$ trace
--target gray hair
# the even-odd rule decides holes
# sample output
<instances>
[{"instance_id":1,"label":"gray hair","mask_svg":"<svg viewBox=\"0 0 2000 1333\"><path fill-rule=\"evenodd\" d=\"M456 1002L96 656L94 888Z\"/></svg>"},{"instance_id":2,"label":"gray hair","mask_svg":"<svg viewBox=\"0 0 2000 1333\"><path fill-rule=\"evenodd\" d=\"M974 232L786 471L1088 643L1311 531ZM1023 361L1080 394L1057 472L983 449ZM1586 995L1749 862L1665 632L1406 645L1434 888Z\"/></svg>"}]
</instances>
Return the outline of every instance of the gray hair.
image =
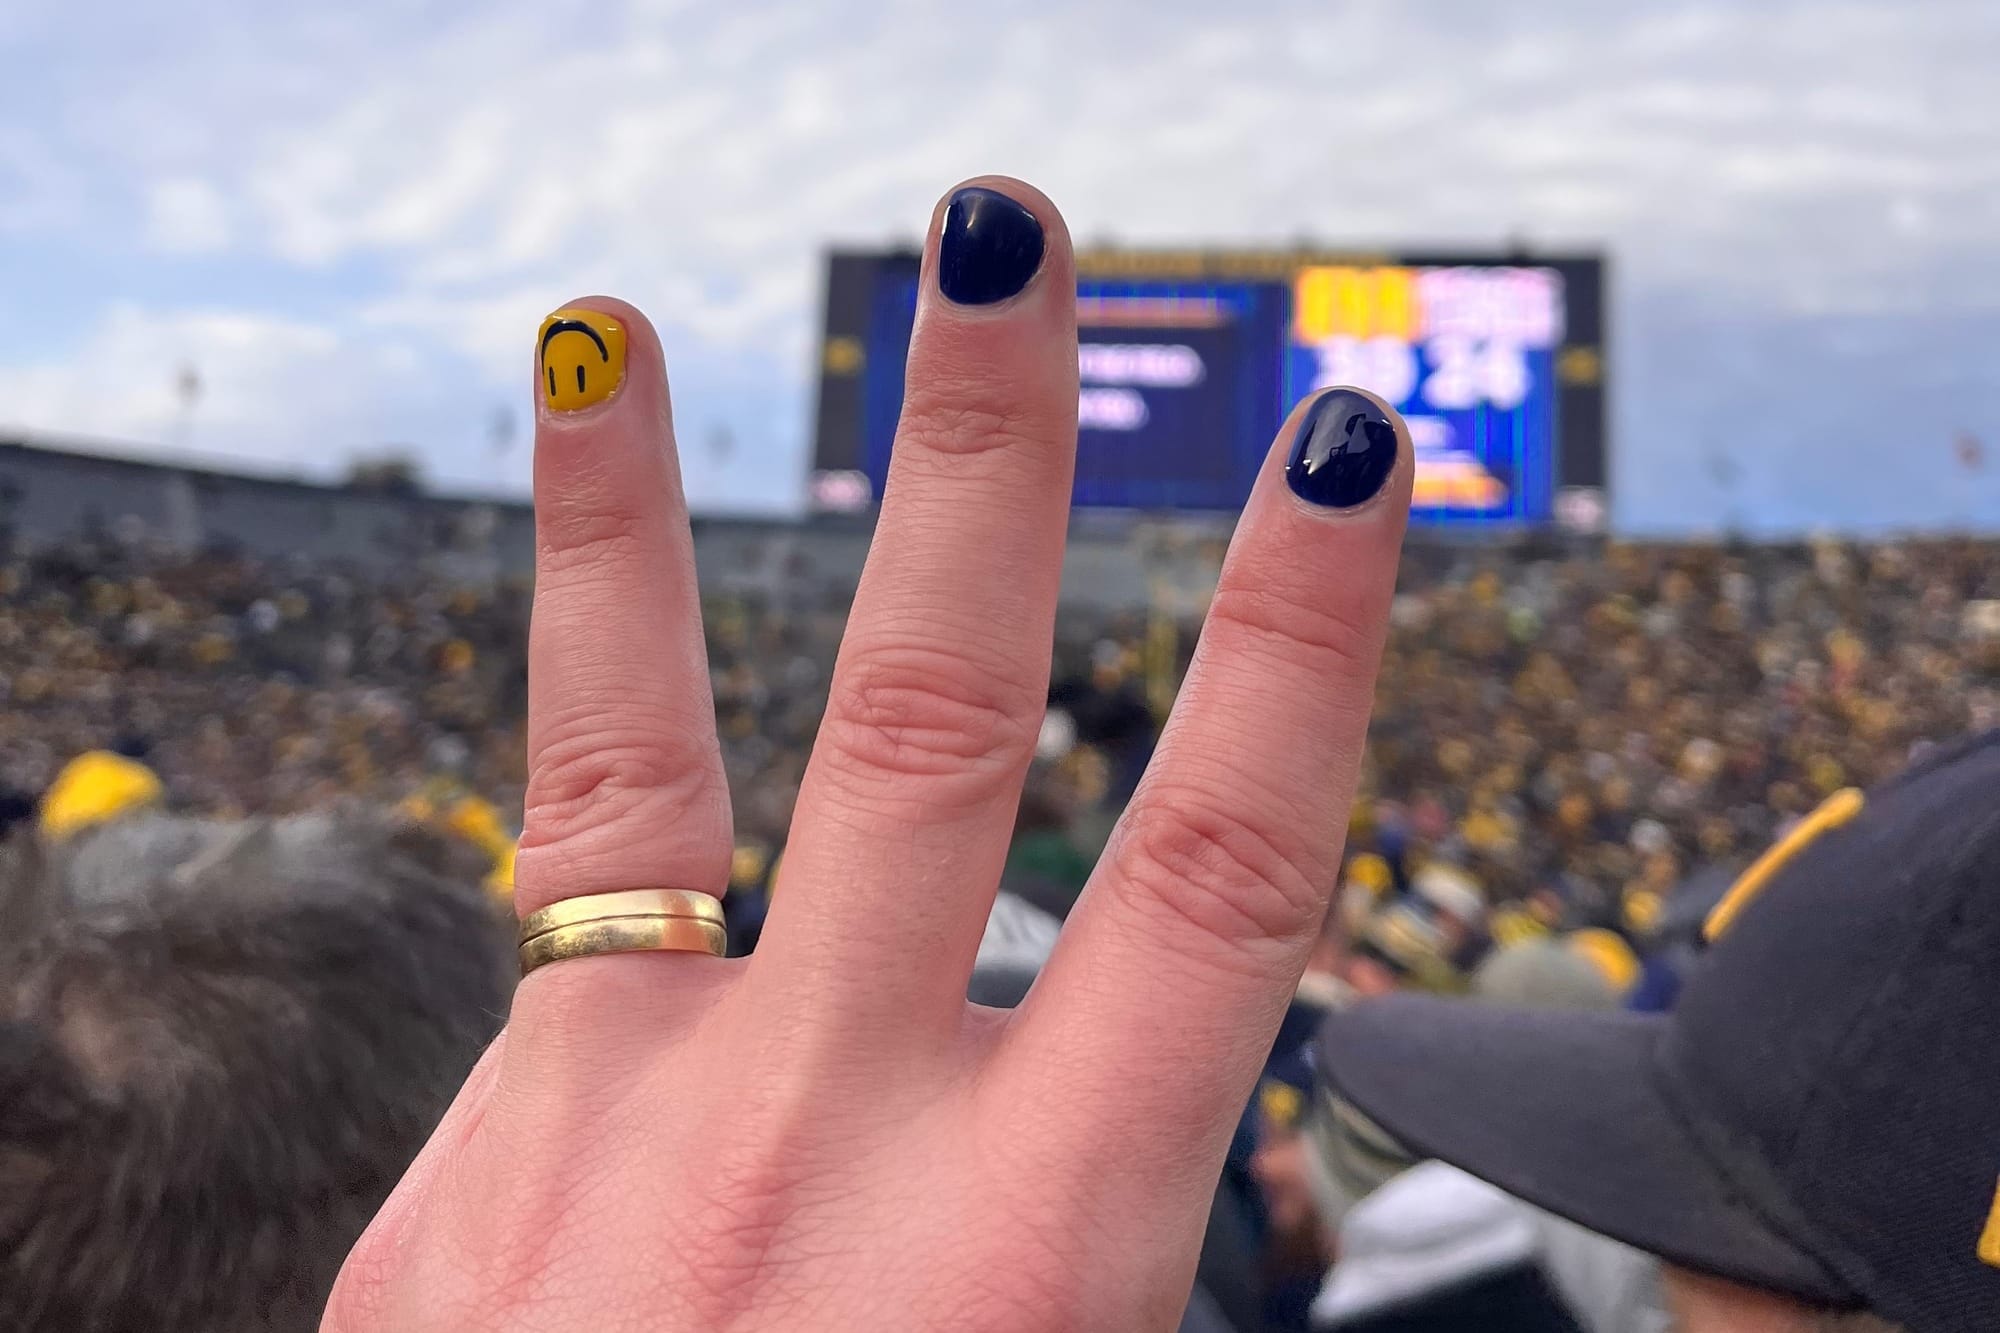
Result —
<instances>
[{"instance_id":1,"label":"gray hair","mask_svg":"<svg viewBox=\"0 0 2000 1333\"><path fill-rule=\"evenodd\" d=\"M287 819L216 823L156 816L123 818L53 847L19 836L0 849L0 1280L0 1327L272 1333L313 1330L342 1258L424 1141L505 1014L513 977L508 919L480 886L481 864L437 835L380 814L352 811Z\"/></svg>"}]
</instances>

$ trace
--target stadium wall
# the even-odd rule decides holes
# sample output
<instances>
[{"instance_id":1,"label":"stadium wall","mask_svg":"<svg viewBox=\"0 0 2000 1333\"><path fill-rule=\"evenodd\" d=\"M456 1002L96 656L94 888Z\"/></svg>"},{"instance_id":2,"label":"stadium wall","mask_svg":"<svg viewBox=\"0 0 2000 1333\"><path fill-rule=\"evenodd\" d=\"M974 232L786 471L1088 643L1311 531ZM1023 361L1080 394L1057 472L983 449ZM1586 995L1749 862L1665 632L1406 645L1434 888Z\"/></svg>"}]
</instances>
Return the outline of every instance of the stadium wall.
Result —
<instances>
[{"instance_id":1,"label":"stadium wall","mask_svg":"<svg viewBox=\"0 0 2000 1333\"><path fill-rule=\"evenodd\" d=\"M61 449L17 439L0 442L0 529L31 544L46 545L95 534L159 541L179 550L232 549L266 559L302 558L381 571L418 568L431 575L471 582L532 575L534 555L533 510L528 502L363 489ZM865 558L871 529L866 518L827 516L799 521L699 518L692 524L703 591L811 606L851 594ZM1135 538L1133 529L1082 522L1072 535L1063 584L1066 604L1109 610L1146 605L1161 573L1160 542ZM1175 581L1199 585L1204 572L1175 559Z\"/></svg>"}]
</instances>

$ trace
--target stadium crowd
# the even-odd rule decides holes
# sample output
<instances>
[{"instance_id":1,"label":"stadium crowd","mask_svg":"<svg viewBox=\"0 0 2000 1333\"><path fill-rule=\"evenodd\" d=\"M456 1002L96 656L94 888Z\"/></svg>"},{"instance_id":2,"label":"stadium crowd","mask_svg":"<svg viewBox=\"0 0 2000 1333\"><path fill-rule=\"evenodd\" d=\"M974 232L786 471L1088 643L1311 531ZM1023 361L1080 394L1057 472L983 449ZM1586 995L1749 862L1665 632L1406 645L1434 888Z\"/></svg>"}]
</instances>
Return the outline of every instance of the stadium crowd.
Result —
<instances>
[{"instance_id":1,"label":"stadium crowd","mask_svg":"<svg viewBox=\"0 0 2000 1333\"><path fill-rule=\"evenodd\" d=\"M1674 908L1692 894L1708 907L1737 868L1834 793L1890 776L1926 744L2000 723L2000 544L1940 541L1764 547L1613 545L1579 553L1412 550L1396 598L1336 921L1303 986L1219 1189L1194 1307L1239 1333L1342 1325L1322 1282L1346 1211L1411 1161L1329 1092L1310 1052L1320 1026L1354 994L1423 989L1576 1008L1665 1007L1696 916ZM255 840L144 827L98 849L167 876L155 932L168 939L204 929L185 915L187 876L281 877L321 855L324 811L370 804L438 815L470 799L488 813L473 834L495 857L521 793L527 587L461 584L415 567L389 575L218 552L179 555L141 541L105 536L44 549L15 544L0 566L0 773L11 818L64 836L99 817L102 793L74 805L78 783L107 782L140 803L277 830L250 871L232 871ZM988 944L1003 966L974 975L975 999L1017 1000L1051 937L1034 919L1062 917L1149 756L1160 715L1189 659L1196 616L1065 614L1049 708ZM711 677L737 824L738 947L752 943L821 711L846 608L787 609L736 596L705 606ZM455 1023L451 1071L384 1091L401 1128L390 1154L413 1150L497 1012L490 975L474 970L439 1012ZM351 835L378 864L328 875L448 880L440 855L364 819ZM117 914L12 963L22 976L64 977L68 954L132 923ZM1635 1295L1580 1323L1594 1331L1656 1328L1657 1299ZM253 938L234 936L244 958L195 951L223 976L262 966ZM330 963L274 926L274 949L297 949L305 987ZM90 770L64 766L84 752L117 752L144 765ZM1584 1266L1600 1273L1630 1266L1583 1237ZM369 1212L356 1206L324 1247L338 1252ZM395 1162L369 1163L369 1199L388 1189ZM35 1297L44 1312L85 1297L50 1286ZM19 898L0 902L10 933L24 939ZM28 871L58 884L90 860ZM1413 1186L1464 1192L1464 1182L1412 1174ZM8 1224L17 1240L45 1222L25 1213ZM16 1013L57 1000L19 991ZM424 941L412 935L409 966L422 972ZM386 910L364 891L351 910ZM117 1124L77 1121L115 1139Z\"/></svg>"},{"instance_id":2,"label":"stadium crowd","mask_svg":"<svg viewBox=\"0 0 2000 1333\"><path fill-rule=\"evenodd\" d=\"M2000 722L2000 546L1971 540L1747 548L1617 545L1571 557L1413 550L1393 612L1352 850L1414 842L1464 870L1494 902L1550 893L1585 907L1635 891L1663 892L1701 865L1746 857L1830 792L1892 773L1920 742ZM528 588L512 583L462 587L416 570L389 575L220 554L181 555L109 537L7 555L0 581L0 782L18 798L41 792L67 758L92 747L140 750L182 809L229 815L312 810L343 794L394 802L441 778L516 810L521 786ZM1126 616L1064 614L1034 820L1079 828L1084 857L1136 777L1156 718L1192 648L1194 619L1168 625L1138 609ZM711 675L741 842L760 854L777 848L822 708L845 608L794 611L731 598L706 606Z\"/></svg>"}]
</instances>

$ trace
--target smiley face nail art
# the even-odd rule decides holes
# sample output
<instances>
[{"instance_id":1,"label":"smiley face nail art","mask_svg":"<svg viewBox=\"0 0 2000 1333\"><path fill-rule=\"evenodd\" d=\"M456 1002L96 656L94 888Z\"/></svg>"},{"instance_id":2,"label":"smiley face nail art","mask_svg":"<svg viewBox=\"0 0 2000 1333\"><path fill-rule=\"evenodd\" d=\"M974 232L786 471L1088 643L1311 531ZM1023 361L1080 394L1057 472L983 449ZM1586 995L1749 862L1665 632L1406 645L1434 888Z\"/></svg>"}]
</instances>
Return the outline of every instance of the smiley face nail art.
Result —
<instances>
[{"instance_id":1,"label":"smiley face nail art","mask_svg":"<svg viewBox=\"0 0 2000 1333\"><path fill-rule=\"evenodd\" d=\"M598 311L578 308L564 308L547 317L541 326L538 357L547 404L553 412L575 411L603 401L614 393L623 379L626 357L626 332L618 319Z\"/></svg>"}]
</instances>

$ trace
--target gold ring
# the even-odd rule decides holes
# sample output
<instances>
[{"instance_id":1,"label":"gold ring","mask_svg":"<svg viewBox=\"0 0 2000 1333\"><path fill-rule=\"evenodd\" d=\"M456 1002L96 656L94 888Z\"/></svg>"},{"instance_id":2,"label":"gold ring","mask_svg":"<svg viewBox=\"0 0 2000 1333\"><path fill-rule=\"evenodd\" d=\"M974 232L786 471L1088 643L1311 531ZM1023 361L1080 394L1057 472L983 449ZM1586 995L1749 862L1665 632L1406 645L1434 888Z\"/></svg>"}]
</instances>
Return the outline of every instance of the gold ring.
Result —
<instances>
[{"instance_id":1,"label":"gold ring","mask_svg":"<svg viewBox=\"0 0 2000 1333\"><path fill-rule=\"evenodd\" d=\"M678 951L701 952L720 958L725 953L726 937L722 924L685 917L644 917L618 916L555 927L523 942L518 949L522 976L555 961L603 954L642 951Z\"/></svg>"},{"instance_id":2,"label":"gold ring","mask_svg":"<svg viewBox=\"0 0 2000 1333\"><path fill-rule=\"evenodd\" d=\"M725 921L721 901L709 893L680 889L633 889L564 899L537 910L522 920L519 939L523 942L555 929L601 919L630 917L691 919L722 926Z\"/></svg>"}]
</instances>

